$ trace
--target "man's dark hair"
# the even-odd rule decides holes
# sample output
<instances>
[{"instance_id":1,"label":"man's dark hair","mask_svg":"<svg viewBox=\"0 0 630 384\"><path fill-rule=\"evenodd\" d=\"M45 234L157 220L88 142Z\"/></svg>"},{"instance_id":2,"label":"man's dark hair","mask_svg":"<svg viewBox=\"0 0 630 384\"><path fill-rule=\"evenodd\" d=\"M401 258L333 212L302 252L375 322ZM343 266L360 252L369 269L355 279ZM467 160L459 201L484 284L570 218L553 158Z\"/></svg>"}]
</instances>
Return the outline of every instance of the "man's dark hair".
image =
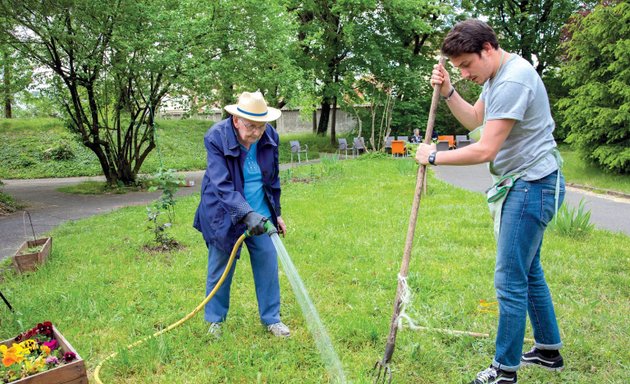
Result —
<instances>
[{"instance_id":1,"label":"man's dark hair","mask_svg":"<svg viewBox=\"0 0 630 384\"><path fill-rule=\"evenodd\" d=\"M492 28L487 24L482 21L474 19L470 19L457 23L447 35L442 45L441 49L442 53L448 57L456 57L462 54L475 53L480 55L483 48L484 43L489 43L494 49L498 49L499 45L496 35Z\"/></svg>"}]
</instances>

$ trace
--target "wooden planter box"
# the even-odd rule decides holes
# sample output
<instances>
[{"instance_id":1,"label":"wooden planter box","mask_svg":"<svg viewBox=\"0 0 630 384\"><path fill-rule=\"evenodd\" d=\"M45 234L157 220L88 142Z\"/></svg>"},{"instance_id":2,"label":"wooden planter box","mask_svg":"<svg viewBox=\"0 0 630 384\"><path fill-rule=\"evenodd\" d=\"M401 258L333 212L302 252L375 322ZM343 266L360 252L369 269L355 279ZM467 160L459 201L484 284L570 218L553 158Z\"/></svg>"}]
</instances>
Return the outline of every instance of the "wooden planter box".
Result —
<instances>
[{"instance_id":1,"label":"wooden planter box","mask_svg":"<svg viewBox=\"0 0 630 384\"><path fill-rule=\"evenodd\" d=\"M88 384L87 375L84 362L79 355L57 329L53 325L53 331L54 337L58 342L61 349L62 353L69 352L74 352L76 355L76 360L49 370L15 381L10 382L10 384ZM9 347L14 343L13 339L2 341L0 344Z\"/></svg>"},{"instance_id":2,"label":"wooden planter box","mask_svg":"<svg viewBox=\"0 0 630 384\"><path fill-rule=\"evenodd\" d=\"M18 272L20 273L34 270L47 259L51 251L52 245L52 238L49 237L39 239L26 241L20 246L13 258L13 263ZM35 253L31 253L23 254L21 253L30 248L43 245L42 251Z\"/></svg>"}]
</instances>

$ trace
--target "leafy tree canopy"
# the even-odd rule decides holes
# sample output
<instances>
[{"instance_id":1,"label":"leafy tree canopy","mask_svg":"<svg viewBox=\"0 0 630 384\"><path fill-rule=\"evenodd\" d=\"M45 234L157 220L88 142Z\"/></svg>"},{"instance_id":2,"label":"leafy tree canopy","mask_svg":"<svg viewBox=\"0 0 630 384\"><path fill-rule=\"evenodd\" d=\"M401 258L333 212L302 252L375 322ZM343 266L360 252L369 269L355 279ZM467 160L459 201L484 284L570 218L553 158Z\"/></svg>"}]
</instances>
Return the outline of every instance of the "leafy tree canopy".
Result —
<instances>
[{"instance_id":1,"label":"leafy tree canopy","mask_svg":"<svg viewBox=\"0 0 630 384\"><path fill-rule=\"evenodd\" d=\"M591 13L584 16L578 15L571 26L572 37L566 44L568 59L562 69L562 73L565 84L570 88L569 96L560 100L564 123L570 132L566 140L579 149L584 157L608 171L626 174L630 173L630 65L630 5L624 1L607 5L598 5Z\"/></svg>"}]
</instances>

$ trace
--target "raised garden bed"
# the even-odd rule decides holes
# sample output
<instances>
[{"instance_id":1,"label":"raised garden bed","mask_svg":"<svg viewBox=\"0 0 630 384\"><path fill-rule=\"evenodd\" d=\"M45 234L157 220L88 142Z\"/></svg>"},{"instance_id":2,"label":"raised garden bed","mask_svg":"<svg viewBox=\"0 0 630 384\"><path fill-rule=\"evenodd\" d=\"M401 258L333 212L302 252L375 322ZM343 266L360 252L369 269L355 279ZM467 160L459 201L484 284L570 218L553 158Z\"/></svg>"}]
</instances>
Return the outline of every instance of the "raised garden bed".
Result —
<instances>
[{"instance_id":1,"label":"raised garden bed","mask_svg":"<svg viewBox=\"0 0 630 384\"><path fill-rule=\"evenodd\" d=\"M62 355L69 352L74 353L75 357L72 361L55 367L43 372L38 373L27 377L16 380L10 382L10 384L88 384L88 380L84 362L68 341L63 336L54 326L53 329L53 337L58 342ZM15 343L14 338L0 342L0 345L4 345L10 347ZM2 378L0 376L0 382L3 382Z\"/></svg>"},{"instance_id":2,"label":"raised garden bed","mask_svg":"<svg viewBox=\"0 0 630 384\"><path fill-rule=\"evenodd\" d=\"M17 271L21 273L24 272L36 270L39 265L43 264L50 254L52 246L52 238L50 237L40 239L25 241L16 252L13 258L13 263Z\"/></svg>"}]
</instances>

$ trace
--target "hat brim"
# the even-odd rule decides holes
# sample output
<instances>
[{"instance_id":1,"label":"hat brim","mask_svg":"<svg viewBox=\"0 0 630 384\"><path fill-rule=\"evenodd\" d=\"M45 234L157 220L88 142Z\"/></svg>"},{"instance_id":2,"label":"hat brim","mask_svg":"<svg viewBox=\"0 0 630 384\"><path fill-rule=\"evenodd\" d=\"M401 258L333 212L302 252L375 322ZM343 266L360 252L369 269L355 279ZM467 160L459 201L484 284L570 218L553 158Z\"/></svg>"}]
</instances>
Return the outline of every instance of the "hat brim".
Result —
<instances>
[{"instance_id":1,"label":"hat brim","mask_svg":"<svg viewBox=\"0 0 630 384\"><path fill-rule=\"evenodd\" d=\"M238 110L238 104L228 105L223 108L230 114L234 116L240 117L251 121L262 122L269 122L277 120L281 116L282 112L278 109L271 107L267 107L267 113L263 116L256 116L245 114Z\"/></svg>"}]
</instances>

